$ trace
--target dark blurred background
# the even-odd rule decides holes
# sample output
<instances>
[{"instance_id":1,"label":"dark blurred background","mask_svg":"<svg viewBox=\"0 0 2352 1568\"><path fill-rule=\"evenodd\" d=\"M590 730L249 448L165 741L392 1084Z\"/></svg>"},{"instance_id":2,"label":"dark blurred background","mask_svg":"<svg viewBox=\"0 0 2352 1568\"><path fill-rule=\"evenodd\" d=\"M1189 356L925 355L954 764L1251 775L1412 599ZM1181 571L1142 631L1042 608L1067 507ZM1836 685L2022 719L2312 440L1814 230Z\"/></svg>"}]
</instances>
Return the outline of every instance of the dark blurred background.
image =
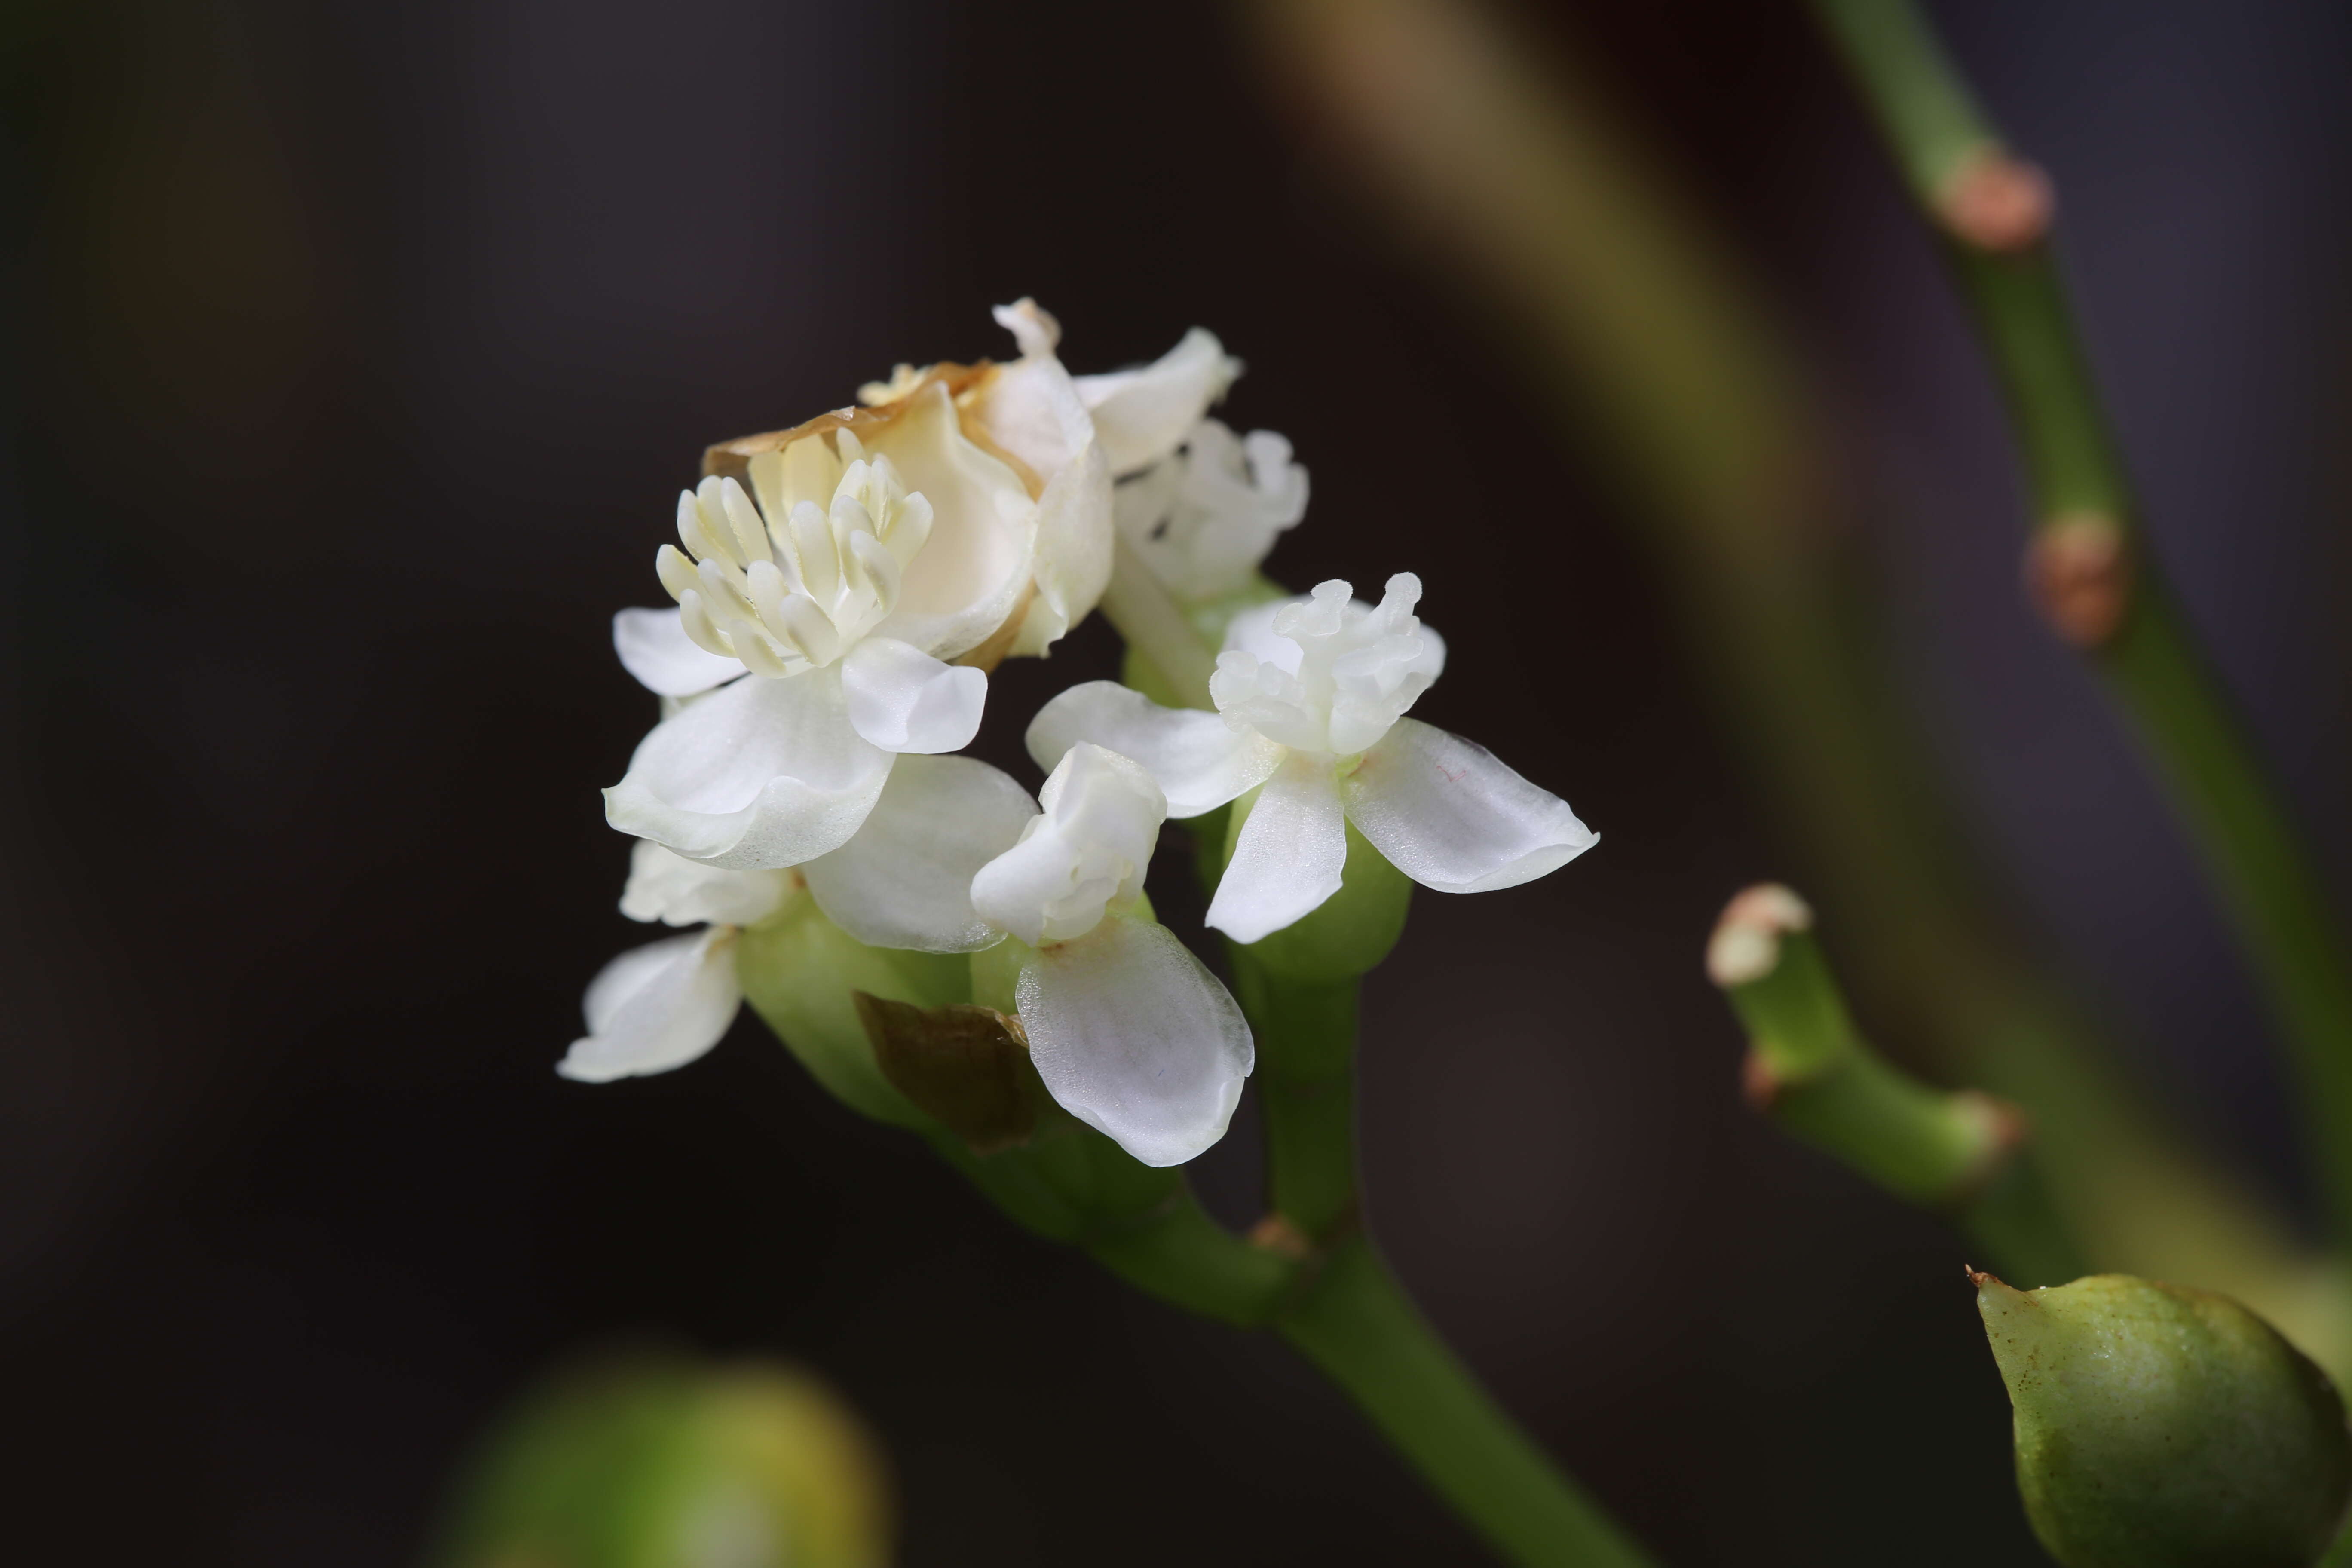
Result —
<instances>
[{"instance_id":1,"label":"dark blurred background","mask_svg":"<svg viewBox=\"0 0 2352 1568\"><path fill-rule=\"evenodd\" d=\"M1670 1562L1961 1563L2032 1552L2009 1481L2006 1405L1977 1329L1958 1237L1786 1142L1738 1103L1738 1037L1697 956L1722 899L1789 867L1591 452L1538 407L1490 325L1289 132L1228 12L1202 5L694 0L672 5L22 0L5 14L6 516L0 789L0 1379L17 1440L7 1514L26 1562L377 1565L415 1561L447 1477L492 1412L562 1354L621 1337L782 1354L817 1368L872 1418L898 1466L908 1564L1454 1563L1476 1548L1281 1346L1189 1321L1010 1227L922 1151L828 1102L752 1021L688 1071L599 1089L554 1078L588 975L642 932L614 910L626 858L598 803L653 713L608 650L611 610L659 600L650 559L705 440L804 418L897 363L1007 353L986 308L1030 292L1060 315L1076 369L1135 362L1203 323L1249 363L1225 417L1286 432L1314 473L1313 510L1270 565L1291 584L1418 570L1453 665L1421 710L1563 792L1605 837L1595 854L1528 889L1420 905L1402 950L1372 980L1363 1067L1370 1216L1415 1294L1512 1408ZM1531 6L1523 19L1658 148L1797 332L1866 486L1906 696L2034 939L2216 1143L2299 1203L2284 1098L2252 994L2155 798L2091 686L2020 601L2016 475L1982 364L1924 238L1792 4ZM1938 14L1994 108L2061 181L2067 261L2163 556L2345 886L2347 186L2352 15L2331 0L1979 0ZM983 751L1035 781L1013 742L1045 695L1110 670L1116 641L1095 622L1054 658L1001 672ZM1201 1172L1220 1213L1254 1213L1248 1119Z\"/></svg>"}]
</instances>

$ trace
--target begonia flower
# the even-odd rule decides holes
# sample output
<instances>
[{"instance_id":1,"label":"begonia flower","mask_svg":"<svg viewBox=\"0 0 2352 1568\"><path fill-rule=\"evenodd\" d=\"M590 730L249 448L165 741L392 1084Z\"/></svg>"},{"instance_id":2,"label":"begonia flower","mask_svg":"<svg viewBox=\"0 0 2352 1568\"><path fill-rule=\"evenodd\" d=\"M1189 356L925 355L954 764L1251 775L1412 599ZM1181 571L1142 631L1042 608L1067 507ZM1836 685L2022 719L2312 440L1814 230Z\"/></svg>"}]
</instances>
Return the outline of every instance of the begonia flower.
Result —
<instances>
[{"instance_id":1,"label":"begonia flower","mask_svg":"<svg viewBox=\"0 0 2352 1568\"><path fill-rule=\"evenodd\" d=\"M1296 923L1340 888L1349 824L1412 880L1442 892L1475 892L1512 887L1554 871L1598 840L1562 799L1530 783L1477 744L1404 715L1444 668L1444 643L1412 613L1423 591L1415 575L1392 576L1378 607L1352 601L1346 582L1323 582L1308 597L1255 607L1233 618L1209 688L1217 712L1165 708L1115 682L1087 682L1058 695L1037 714L1026 736L1033 758L1049 769L1082 742L1110 749L1140 762L1165 792L1170 816L1192 817L1255 791L1207 915L1207 923L1246 944Z\"/></svg>"},{"instance_id":2,"label":"begonia flower","mask_svg":"<svg viewBox=\"0 0 2352 1568\"><path fill-rule=\"evenodd\" d=\"M1029 821L1016 843L978 871L971 882L971 904L980 918L1028 946L1014 984L1016 1009L1037 1073L1057 1103L1148 1165L1170 1166L1192 1159L1223 1135L1255 1058L1251 1031L1238 1005L1217 979L1142 904L1143 881L1167 801L1147 770L1126 757L1083 742L1065 750L1042 790L1043 811Z\"/></svg>"}]
</instances>

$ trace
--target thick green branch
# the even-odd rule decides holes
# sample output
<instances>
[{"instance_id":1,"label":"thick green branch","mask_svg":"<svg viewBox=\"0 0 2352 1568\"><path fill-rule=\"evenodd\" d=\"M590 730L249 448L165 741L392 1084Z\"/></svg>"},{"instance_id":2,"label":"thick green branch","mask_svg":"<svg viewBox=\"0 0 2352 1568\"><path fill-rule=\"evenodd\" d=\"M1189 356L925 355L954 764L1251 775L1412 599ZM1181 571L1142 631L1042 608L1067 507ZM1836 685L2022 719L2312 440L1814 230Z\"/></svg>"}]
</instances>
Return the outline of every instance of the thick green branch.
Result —
<instances>
[{"instance_id":1,"label":"thick green branch","mask_svg":"<svg viewBox=\"0 0 2352 1568\"><path fill-rule=\"evenodd\" d=\"M2144 542L2125 468L2105 418L2046 237L2052 204L2040 174L2009 154L1911 0L1811 0L1889 142L1916 201L1939 228L1999 375L2027 462L2037 516L2027 574L2047 619L2091 658L2146 746L2235 925L2302 1078L2306 1110L2339 1226L2352 1225L2352 978L2343 931L2285 811Z\"/></svg>"}]
</instances>

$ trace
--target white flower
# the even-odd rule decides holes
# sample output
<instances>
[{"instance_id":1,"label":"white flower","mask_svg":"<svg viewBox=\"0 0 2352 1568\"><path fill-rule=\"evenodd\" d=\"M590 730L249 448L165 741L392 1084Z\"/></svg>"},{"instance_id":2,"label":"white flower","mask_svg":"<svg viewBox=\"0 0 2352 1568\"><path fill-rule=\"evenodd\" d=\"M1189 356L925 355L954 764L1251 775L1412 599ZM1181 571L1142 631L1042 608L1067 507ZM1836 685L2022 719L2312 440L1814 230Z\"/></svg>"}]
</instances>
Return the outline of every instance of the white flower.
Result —
<instances>
[{"instance_id":1,"label":"white flower","mask_svg":"<svg viewBox=\"0 0 2352 1568\"><path fill-rule=\"evenodd\" d=\"M1118 484L1113 514L1120 534L1178 599L1199 603L1246 587L1280 534L1302 520L1308 500L1308 472L1292 459L1290 442L1276 433L1259 429L1241 438L1220 421L1204 417L1192 428L1180 450Z\"/></svg>"},{"instance_id":2,"label":"white flower","mask_svg":"<svg viewBox=\"0 0 2352 1568\"><path fill-rule=\"evenodd\" d=\"M709 922L709 929L623 952L592 981L584 1001L589 1034L574 1043L558 1068L562 1075L589 1082L666 1071L700 1058L726 1033L742 995L734 970L735 931L768 920L798 898L813 898L825 915L853 937L870 945L940 952L972 951L1002 941L1002 931L977 916L971 900L973 877L984 864L1016 842L1036 806L1016 782L992 766L964 757L916 755L903 759L856 834L844 846L792 870L730 870L688 860L653 842L637 842L620 908L631 919L683 927Z\"/></svg>"},{"instance_id":3,"label":"white flower","mask_svg":"<svg viewBox=\"0 0 2352 1568\"><path fill-rule=\"evenodd\" d=\"M591 982L583 1003L588 1034L574 1041L556 1070L566 1078L593 1083L667 1071L701 1058L723 1037L737 1014L742 995L733 963L737 928L768 918L795 893L787 873L724 871L688 861L642 840L633 848L632 869L620 908L632 919L677 925L712 922L707 930L667 939L625 952L609 963Z\"/></svg>"},{"instance_id":4,"label":"white flower","mask_svg":"<svg viewBox=\"0 0 2352 1568\"><path fill-rule=\"evenodd\" d=\"M1255 1059L1249 1026L1223 986L1140 906L1143 878L1166 806L1158 786L1138 763L1089 745L1072 747L1043 789L1044 811L1003 773L967 757L905 757L864 824L842 847L788 872L727 870L684 859L650 842L637 845L621 909L634 919L710 927L622 953L594 979L585 999L589 1033L572 1045L558 1071L587 1082L666 1071L700 1058L725 1034L741 999L734 967L735 932L807 896L849 935L870 945L948 952L981 951L1014 933L1032 947L1015 979L1015 1004L1040 1079L1060 1104L1148 1164L1172 1165L1192 1158L1223 1135Z\"/></svg>"},{"instance_id":5,"label":"white flower","mask_svg":"<svg viewBox=\"0 0 2352 1568\"><path fill-rule=\"evenodd\" d=\"M1194 816L1255 789L1257 794L1210 908L1207 922L1242 942L1254 942L1310 913L1340 888L1348 823L1411 879L1443 892L1506 889L1549 873L1598 841L1563 800L1532 784L1478 745L1403 715L1444 668L1444 644L1411 613L1422 592L1417 577L1392 576L1379 607L1354 603L1344 581L1320 584L1308 598L1257 607L1234 618L1210 688L1219 712L1166 709L1114 682L1076 686L1049 702L1029 727L1027 746L1041 766L1053 767L1076 743L1091 742L1139 760L1166 793L1171 816Z\"/></svg>"},{"instance_id":6,"label":"white flower","mask_svg":"<svg viewBox=\"0 0 2352 1568\"><path fill-rule=\"evenodd\" d=\"M750 493L734 478L709 478L678 500L679 546L664 545L656 565L678 611L625 610L614 618L615 647L625 667L666 699L692 699L646 735L622 782L606 792L608 819L620 830L663 844L689 858L733 869L777 868L815 858L846 843L883 790L897 754L954 752L976 733L985 697L986 675L935 658L992 633L1010 609L1013 593L1001 585L978 611L917 596L925 566L943 558L936 510L926 494L909 489L897 463L844 427L749 458ZM942 388L893 427L935 471L967 460L965 476L1009 510L1030 505L1009 471L962 437Z\"/></svg>"},{"instance_id":7,"label":"white flower","mask_svg":"<svg viewBox=\"0 0 2352 1568\"><path fill-rule=\"evenodd\" d=\"M1143 879L1167 804L1150 774L1135 762L1095 746L1077 743L1060 757L1042 792L1043 813L1030 820L1017 842L978 871L971 883L971 902L980 917L1035 948L1015 981L1016 1008L1041 1079L1058 1103L1148 1165L1167 1166L1189 1161L1223 1137L1255 1058L1251 1033L1237 1004L1198 960L1139 906Z\"/></svg>"}]
</instances>

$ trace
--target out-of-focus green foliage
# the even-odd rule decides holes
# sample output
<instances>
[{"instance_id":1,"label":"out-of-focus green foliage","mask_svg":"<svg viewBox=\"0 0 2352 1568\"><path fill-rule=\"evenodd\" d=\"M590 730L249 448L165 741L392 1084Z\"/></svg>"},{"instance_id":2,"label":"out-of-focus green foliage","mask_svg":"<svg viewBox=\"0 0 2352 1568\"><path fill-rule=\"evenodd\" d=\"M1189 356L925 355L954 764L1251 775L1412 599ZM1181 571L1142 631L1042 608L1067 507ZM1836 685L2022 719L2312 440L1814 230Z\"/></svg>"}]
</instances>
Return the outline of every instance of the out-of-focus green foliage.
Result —
<instances>
[{"instance_id":1,"label":"out-of-focus green foliage","mask_svg":"<svg viewBox=\"0 0 2352 1568\"><path fill-rule=\"evenodd\" d=\"M530 1394L507 1416L456 1489L452 1519L432 1568L879 1568L890 1560L890 1507L879 1452L852 1411L803 1373L756 1362L711 1367L681 1358L637 1356L599 1362L562 1373Z\"/></svg>"}]
</instances>

